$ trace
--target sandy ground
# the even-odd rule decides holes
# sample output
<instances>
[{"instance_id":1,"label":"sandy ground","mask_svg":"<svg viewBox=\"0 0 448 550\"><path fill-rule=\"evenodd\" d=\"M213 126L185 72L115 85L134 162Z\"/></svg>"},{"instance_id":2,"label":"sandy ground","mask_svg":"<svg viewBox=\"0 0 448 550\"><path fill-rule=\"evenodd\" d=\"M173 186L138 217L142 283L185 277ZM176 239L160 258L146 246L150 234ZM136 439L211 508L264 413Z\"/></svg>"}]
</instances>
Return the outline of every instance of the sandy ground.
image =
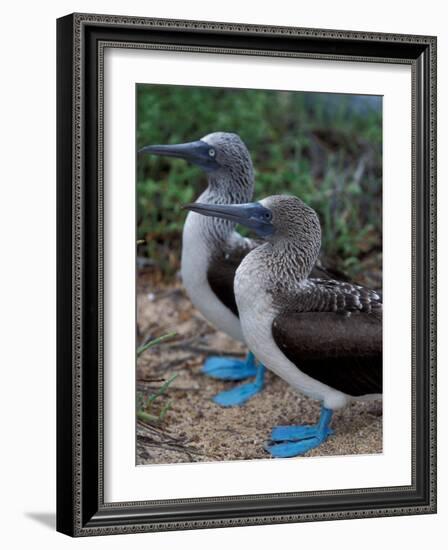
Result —
<instances>
[{"instance_id":1,"label":"sandy ground","mask_svg":"<svg viewBox=\"0 0 448 550\"><path fill-rule=\"evenodd\" d=\"M137 364L137 390L142 396L153 394L166 379L177 373L176 378L164 395L155 402L154 412L169 400L170 408L162 422L149 424L137 421L137 464L213 461L270 458L263 448L273 426L279 425L315 423L319 413L319 403L299 395L277 376L267 373L265 390L241 407L223 408L213 403L211 397L221 391L233 387L235 383L216 381L202 375L199 370L207 355L244 355L246 351L243 346L208 325L187 299L180 285L156 289L149 278L141 277L139 281L137 301L139 330L143 342L175 330L177 335L172 341L162 343L141 355ZM381 402L355 403L335 414L332 424L335 434L319 447L308 452L306 456L382 453L382 411Z\"/></svg>"}]
</instances>

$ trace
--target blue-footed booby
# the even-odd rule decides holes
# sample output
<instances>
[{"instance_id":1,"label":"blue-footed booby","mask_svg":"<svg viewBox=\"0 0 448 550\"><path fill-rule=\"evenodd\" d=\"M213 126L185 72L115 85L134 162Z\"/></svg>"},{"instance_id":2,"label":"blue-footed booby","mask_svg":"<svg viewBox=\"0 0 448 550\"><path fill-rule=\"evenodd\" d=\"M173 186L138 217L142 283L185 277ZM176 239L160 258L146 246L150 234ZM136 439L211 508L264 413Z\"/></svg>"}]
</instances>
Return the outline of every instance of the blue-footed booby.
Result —
<instances>
[{"instance_id":1,"label":"blue-footed booby","mask_svg":"<svg viewBox=\"0 0 448 550\"><path fill-rule=\"evenodd\" d=\"M265 448L275 457L288 457L300 455L324 442L332 432L330 424L334 410L344 406L354 399L368 399L379 397L382 392L382 301L379 293L359 285L330 279L314 278L311 273L321 247L321 230L318 217L314 210L295 197L280 195L268 197L256 203L228 205L216 205L195 203L185 206L191 211L241 224L254 230L265 242L246 255L237 269L234 281L234 291L244 338L249 348L260 362L291 385L296 391L321 402L321 414L318 423L308 426L279 426L273 429L269 442Z\"/></svg>"},{"instance_id":2,"label":"blue-footed booby","mask_svg":"<svg viewBox=\"0 0 448 550\"><path fill-rule=\"evenodd\" d=\"M237 340L244 342L233 290L234 274L243 257L260 243L243 237L235 231L235 223L231 221L204 217L189 211L183 228L181 266L181 273L183 284L193 304L211 324ZM208 185L197 201L208 204L222 204L245 203L252 199L254 183L254 171L250 154L245 144L236 133L214 132L192 142L172 145L150 145L143 148L138 152L180 158L198 166L207 173ZM214 378L226 380L240 380L250 377L255 377L254 381L220 393L214 397L214 401L222 406L240 405L263 389L265 367L256 364L254 355L250 351L244 362L235 358L211 357L206 360L202 372Z\"/></svg>"}]
</instances>

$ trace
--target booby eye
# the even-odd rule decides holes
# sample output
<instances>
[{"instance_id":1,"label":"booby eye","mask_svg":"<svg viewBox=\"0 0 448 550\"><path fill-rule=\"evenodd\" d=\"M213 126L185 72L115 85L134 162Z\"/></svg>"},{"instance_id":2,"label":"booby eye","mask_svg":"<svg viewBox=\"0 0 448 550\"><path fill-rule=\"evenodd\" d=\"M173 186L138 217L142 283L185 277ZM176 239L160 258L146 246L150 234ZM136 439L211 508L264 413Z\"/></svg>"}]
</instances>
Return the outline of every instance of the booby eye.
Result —
<instances>
[{"instance_id":1,"label":"booby eye","mask_svg":"<svg viewBox=\"0 0 448 550\"><path fill-rule=\"evenodd\" d=\"M215 157L216 153L216 151L212 148L210 148L208 152L209 156L211 157Z\"/></svg>"},{"instance_id":2,"label":"booby eye","mask_svg":"<svg viewBox=\"0 0 448 550\"><path fill-rule=\"evenodd\" d=\"M271 221L272 219L272 212L268 211L264 212L263 216L266 221Z\"/></svg>"}]
</instances>

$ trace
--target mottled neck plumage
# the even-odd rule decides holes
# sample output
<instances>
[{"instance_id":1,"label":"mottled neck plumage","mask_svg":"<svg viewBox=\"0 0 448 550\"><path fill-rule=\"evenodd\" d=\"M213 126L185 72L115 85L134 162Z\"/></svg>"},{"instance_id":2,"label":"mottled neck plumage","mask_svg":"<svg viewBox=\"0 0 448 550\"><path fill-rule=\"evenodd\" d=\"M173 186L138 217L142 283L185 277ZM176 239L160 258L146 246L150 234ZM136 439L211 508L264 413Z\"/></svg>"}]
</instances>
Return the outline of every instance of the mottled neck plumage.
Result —
<instances>
[{"instance_id":1,"label":"mottled neck plumage","mask_svg":"<svg viewBox=\"0 0 448 550\"><path fill-rule=\"evenodd\" d=\"M291 292L296 292L300 287L305 286L319 254L320 246L320 239L303 239L298 238L295 240L283 240L276 242L268 242L254 250L248 259L256 276L264 279L264 285L267 291L281 294Z\"/></svg>"},{"instance_id":2,"label":"mottled neck plumage","mask_svg":"<svg viewBox=\"0 0 448 550\"><path fill-rule=\"evenodd\" d=\"M321 241L319 234L319 238L302 239L297 237L295 240L284 240L273 244L269 262L271 271L277 271L281 286L289 287L296 287L306 280L311 272L315 264L319 254Z\"/></svg>"},{"instance_id":3,"label":"mottled neck plumage","mask_svg":"<svg viewBox=\"0 0 448 550\"><path fill-rule=\"evenodd\" d=\"M254 185L254 174L251 162L250 161L230 169L220 170L209 175L207 188L198 198L196 202L211 204L238 204L250 202L252 198ZM236 224L228 220L224 220L220 218L204 217L198 215L205 238L210 242L217 245L228 240L234 231Z\"/></svg>"},{"instance_id":4,"label":"mottled neck plumage","mask_svg":"<svg viewBox=\"0 0 448 550\"><path fill-rule=\"evenodd\" d=\"M298 198L278 195L269 197L260 201L263 206L271 209L272 215L273 232L265 238L268 240L267 246L263 246L264 266L260 265L269 279L270 287L277 291L297 289L307 280L315 264L319 254L321 243L321 229L318 217L315 211Z\"/></svg>"}]
</instances>

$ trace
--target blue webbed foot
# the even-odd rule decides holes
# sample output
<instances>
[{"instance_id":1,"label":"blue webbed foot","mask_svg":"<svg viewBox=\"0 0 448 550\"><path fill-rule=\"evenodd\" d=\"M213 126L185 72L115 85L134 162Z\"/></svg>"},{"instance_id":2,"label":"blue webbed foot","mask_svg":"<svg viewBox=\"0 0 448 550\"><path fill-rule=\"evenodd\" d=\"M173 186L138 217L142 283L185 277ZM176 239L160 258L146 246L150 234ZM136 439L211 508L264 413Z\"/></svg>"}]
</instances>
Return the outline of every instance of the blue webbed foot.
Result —
<instances>
[{"instance_id":1,"label":"blue webbed foot","mask_svg":"<svg viewBox=\"0 0 448 550\"><path fill-rule=\"evenodd\" d=\"M249 353L245 361L234 358L222 357L209 357L205 362L201 372L210 377L223 380L242 380L246 378L257 376L257 369L253 354Z\"/></svg>"},{"instance_id":2,"label":"blue webbed foot","mask_svg":"<svg viewBox=\"0 0 448 550\"><path fill-rule=\"evenodd\" d=\"M323 443L334 431L329 427L333 412L329 409L322 407L319 421L316 425L294 426L279 426L273 429L270 443L264 447L273 457L292 457L301 455Z\"/></svg>"},{"instance_id":3,"label":"blue webbed foot","mask_svg":"<svg viewBox=\"0 0 448 550\"><path fill-rule=\"evenodd\" d=\"M304 425L302 426L278 426L273 429L271 433L271 441L277 442L282 441L297 441L309 438L317 438L321 436L321 432L317 425ZM324 432L327 437L333 433L332 429L328 427Z\"/></svg>"},{"instance_id":4,"label":"blue webbed foot","mask_svg":"<svg viewBox=\"0 0 448 550\"><path fill-rule=\"evenodd\" d=\"M257 375L255 381L251 382L235 387L230 390L222 392L213 397L213 401L221 406L226 407L241 405L243 404L258 393L262 391L264 384L265 367L261 365L257 369Z\"/></svg>"},{"instance_id":5,"label":"blue webbed foot","mask_svg":"<svg viewBox=\"0 0 448 550\"><path fill-rule=\"evenodd\" d=\"M314 438L305 439L301 441L280 443L273 445L266 445L265 449L270 453L272 457L277 458L287 458L302 455L308 451L320 445L324 441L320 438L312 437Z\"/></svg>"}]
</instances>

